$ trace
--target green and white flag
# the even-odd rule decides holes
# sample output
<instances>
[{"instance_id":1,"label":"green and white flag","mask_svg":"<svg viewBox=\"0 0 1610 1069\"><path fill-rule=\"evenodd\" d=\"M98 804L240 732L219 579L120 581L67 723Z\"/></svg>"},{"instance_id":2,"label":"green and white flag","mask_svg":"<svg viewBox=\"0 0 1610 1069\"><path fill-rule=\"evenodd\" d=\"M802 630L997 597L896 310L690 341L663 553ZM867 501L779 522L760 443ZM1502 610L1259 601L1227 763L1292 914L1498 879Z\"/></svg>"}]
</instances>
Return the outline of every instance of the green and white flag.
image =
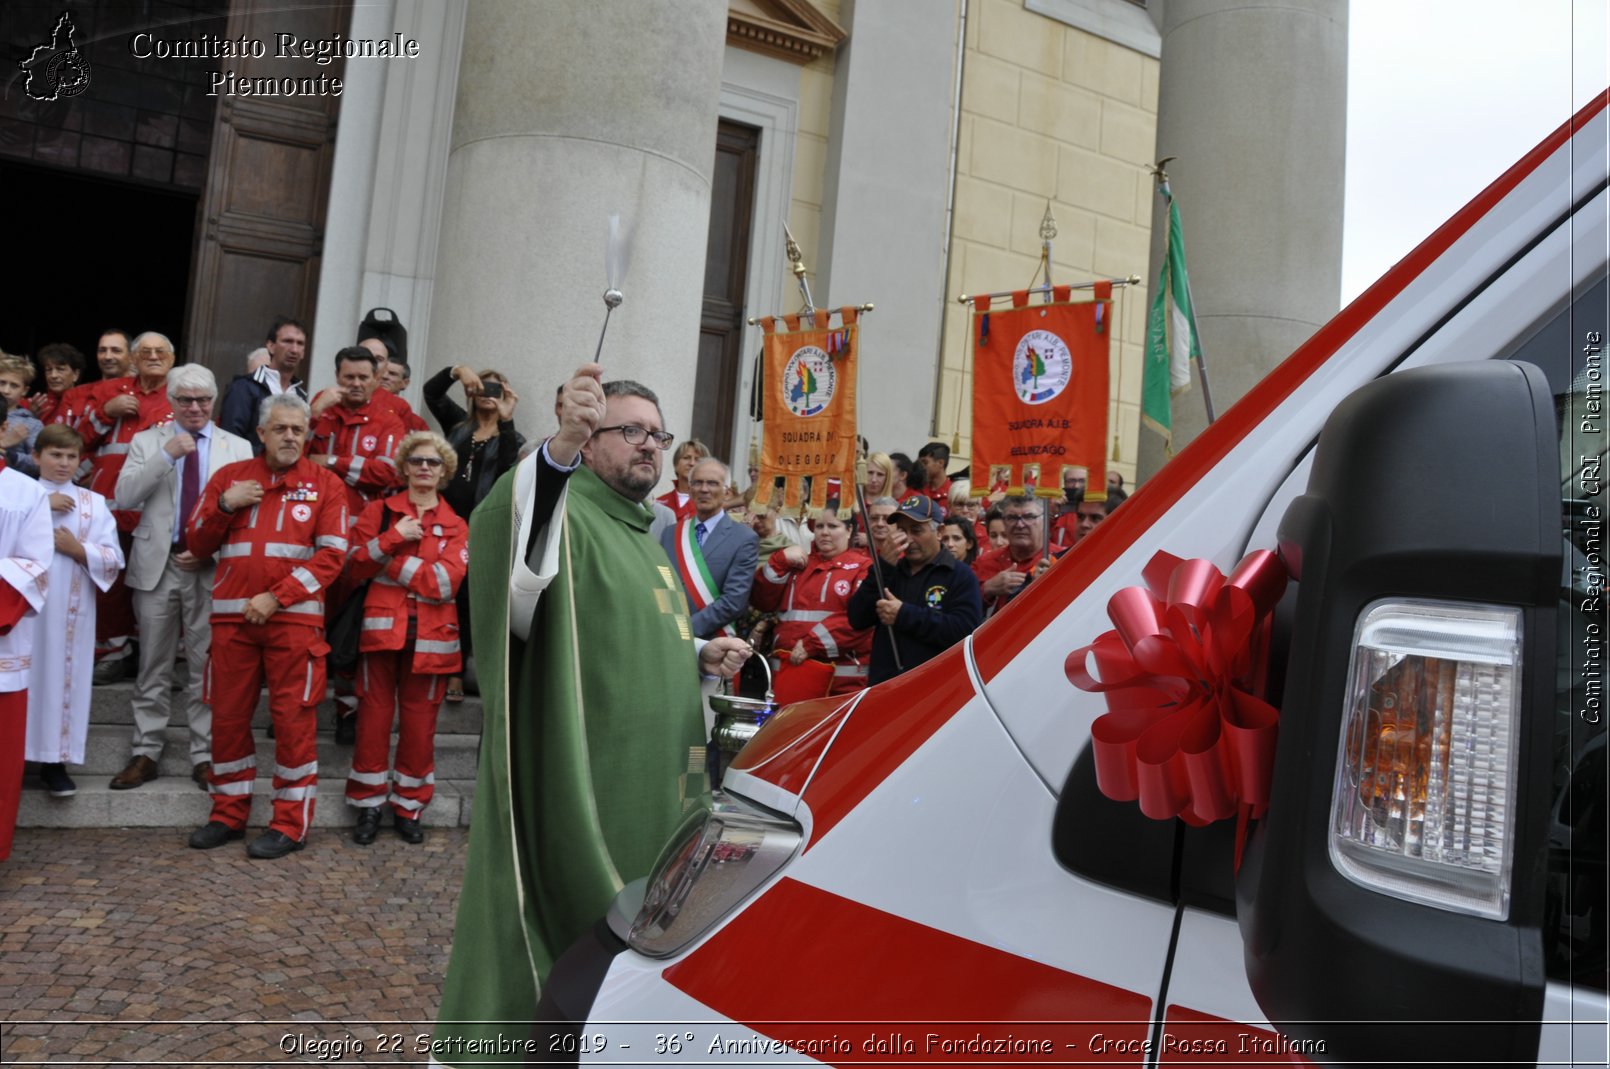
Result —
<instances>
[{"instance_id":1,"label":"green and white flag","mask_svg":"<svg viewBox=\"0 0 1610 1069\"><path fill-rule=\"evenodd\" d=\"M1171 398L1189 388L1190 383L1189 361L1194 358L1200 361L1201 352L1185 262L1184 242L1179 212L1168 185L1165 181L1159 189L1169 204L1167 250L1149 310L1143 371L1142 418L1171 445Z\"/></svg>"}]
</instances>

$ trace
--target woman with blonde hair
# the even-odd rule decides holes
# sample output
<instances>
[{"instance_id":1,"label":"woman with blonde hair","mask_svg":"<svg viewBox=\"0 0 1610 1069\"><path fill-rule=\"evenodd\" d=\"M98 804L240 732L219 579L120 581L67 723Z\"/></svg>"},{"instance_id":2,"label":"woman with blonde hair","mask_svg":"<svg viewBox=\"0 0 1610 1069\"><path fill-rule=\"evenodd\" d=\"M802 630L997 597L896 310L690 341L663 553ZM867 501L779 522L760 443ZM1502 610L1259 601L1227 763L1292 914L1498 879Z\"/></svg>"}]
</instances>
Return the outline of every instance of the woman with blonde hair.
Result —
<instances>
[{"instance_id":1,"label":"woman with blonde hair","mask_svg":"<svg viewBox=\"0 0 1610 1069\"><path fill-rule=\"evenodd\" d=\"M468 527L440 492L452 480L458 459L443 436L426 431L407 435L396 455L406 488L366 507L352 531L348 573L356 581L371 580L365 595L357 683L359 698L354 756L345 792L348 804L360 809L352 838L367 846L377 837L384 805L391 805L397 834L412 845L424 841L419 817L433 797L435 727L448 679L462 669L455 595L466 574ZM388 767L387 757L393 719L401 720L394 767Z\"/></svg>"},{"instance_id":2,"label":"woman with blonde hair","mask_svg":"<svg viewBox=\"0 0 1610 1069\"><path fill-rule=\"evenodd\" d=\"M888 454L881 452L872 452L867 459L867 477L863 490L864 498L868 502L891 493L890 488L895 482L894 464Z\"/></svg>"},{"instance_id":3,"label":"woman with blonde hair","mask_svg":"<svg viewBox=\"0 0 1610 1069\"><path fill-rule=\"evenodd\" d=\"M988 533L983 519L984 507L983 499L971 495L970 479L952 479L947 511L949 516L966 518L973 526L975 544L982 545L989 541Z\"/></svg>"},{"instance_id":4,"label":"woman with blonde hair","mask_svg":"<svg viewBox=\"0 0 1610 1069\"><path fill-rule=\"evenodd\" d=\"M442 495L458 516L467 521L475 506L489 494L497 479L517 463L526 441L514 426L513 416L519 397L502 373L489 369L477 373L467 366L454 365L437 372L424 386L424 397L431 414L436 418L459 461L453 478L442 487ZM458 601L463 656L467 661L473 654L468 588L468 583L462 585ZM463 680L456 675L448 681L446 700L454 704L463 700ZM461 383L470 408L468 412L447 396L454 381Z\"/></svg>"},{"instance_id":5,"label":"woman with blonde hair","mask_svg":"<svg viewBox=\"0 0 1610 1069\"><path fill-rule=\"evenodd\" d=\"M691 497L689 480L693 467L701 460L711 456L709 448L697 438L690 438L677 446L673 454L672 465L674 476L674 484L671 490L655 499L675 512L678 522L692 514L694 508Z\"/></svg>"}]
</instances>

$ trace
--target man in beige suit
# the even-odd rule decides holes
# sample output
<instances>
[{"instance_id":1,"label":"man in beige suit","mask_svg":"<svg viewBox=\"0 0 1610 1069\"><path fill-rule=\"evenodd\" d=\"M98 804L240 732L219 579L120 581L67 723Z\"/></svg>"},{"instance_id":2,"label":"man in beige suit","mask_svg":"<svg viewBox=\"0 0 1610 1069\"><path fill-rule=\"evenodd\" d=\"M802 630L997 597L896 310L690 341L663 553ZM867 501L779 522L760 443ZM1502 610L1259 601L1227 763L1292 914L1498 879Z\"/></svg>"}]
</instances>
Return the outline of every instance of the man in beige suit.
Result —
<instances>
[{"instance_id":1,"label":"man in beige suit","mask_svg":"<svg viewBox=\"0 0 1610 1069\"><path fill-rule=\"evenodd\" d=\"M156 778L170 715L172 671L179 638L183 634L189 678L188 709L192 778L205 791L211 769L211 709L203 702L203 682L211 636L209 622L215 561L190 554L185 543L185 527L210 476L224 466L253 457L247 441L216 426L211 419L218 388L212 372L201 365L182 365L168 374L167 389L174 420L136 433L116 485L116 508L141 511L126 569L141 636L139 671L133 703L134 726L131 761L109 784L115 790L135 788Z\"/></svg>"}]
</instances>

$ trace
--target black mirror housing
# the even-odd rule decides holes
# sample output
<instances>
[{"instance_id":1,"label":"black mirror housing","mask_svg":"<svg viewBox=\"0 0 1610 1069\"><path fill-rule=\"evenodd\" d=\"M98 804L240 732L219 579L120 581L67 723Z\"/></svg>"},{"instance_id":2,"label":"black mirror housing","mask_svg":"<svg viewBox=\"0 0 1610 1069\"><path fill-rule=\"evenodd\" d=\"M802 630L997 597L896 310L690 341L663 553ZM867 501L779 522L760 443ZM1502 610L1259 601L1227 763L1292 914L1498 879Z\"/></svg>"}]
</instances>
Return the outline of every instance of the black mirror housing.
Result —
<instances>
[{"instance_id":1,"label":"black mirror housing","mask_svg":"<svg viewBox=\"0 0 1610 1069\"><path fill-rule=\"evenodd\" d=\"M1326 1062L1458 1062L1462 1064L1530 1062L1536 1058L1545 982L1541 933L1550 791L1556 606L1561 562L1557 440L1551 388L1542 372L1529 364L1494 360L1415 369L1387 376L1357 391L1335 409L1320 437L1308 490L1289 507L1280 527L1281 552L1299 578L1296 622L1289 659L1269 815L1255 832L1236 885L1247 976L1261 1008L1285 1035L1323 1041ZM1423 598L1521 607L1523 643L1516 812L1508 919L1500 921L1457 913L1372 890L1341 875L1329 856L1331 803L1356 622L1367 604L1386 597Z\"/></svg>"}]
</instances>

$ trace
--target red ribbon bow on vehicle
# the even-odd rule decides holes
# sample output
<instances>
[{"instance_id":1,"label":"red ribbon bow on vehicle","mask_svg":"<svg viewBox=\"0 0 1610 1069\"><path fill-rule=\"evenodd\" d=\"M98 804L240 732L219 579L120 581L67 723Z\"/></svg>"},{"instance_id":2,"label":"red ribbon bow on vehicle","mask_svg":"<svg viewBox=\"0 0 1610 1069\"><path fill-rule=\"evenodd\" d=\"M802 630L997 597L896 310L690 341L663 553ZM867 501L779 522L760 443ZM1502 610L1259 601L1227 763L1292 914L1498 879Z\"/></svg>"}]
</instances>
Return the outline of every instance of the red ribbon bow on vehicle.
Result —
<instances>
[{"instance_id":1,"label":"red ribbon bow on vehicle","mask_svg":"<svg viewBox=\"0 0 1610 1069\"><path fill-rule=\"evenodd\" d=\"M1236 815L1238 822L1236 864L1239 868L1247 819L1261 817L1267 809L1279 711L1253 692L1255 637L1263 631L1287 584L1288 572L1276 553L1261 549L1244 558L1227 579L1210 561L1157 553L1142 572L1146 587L1126 587L1112 596L1107 611L1116 628L1069 655L1064 668L1071 683L1082 690L1104 694L1109 711L1094 722L1091 731L1098 786L1104 795L1116 801L1139 801L1142 812L1155 819L1178 817L1196 827ZM1087 667L1093 656L1099 679Z\"/></svg>"}]
</instances>

